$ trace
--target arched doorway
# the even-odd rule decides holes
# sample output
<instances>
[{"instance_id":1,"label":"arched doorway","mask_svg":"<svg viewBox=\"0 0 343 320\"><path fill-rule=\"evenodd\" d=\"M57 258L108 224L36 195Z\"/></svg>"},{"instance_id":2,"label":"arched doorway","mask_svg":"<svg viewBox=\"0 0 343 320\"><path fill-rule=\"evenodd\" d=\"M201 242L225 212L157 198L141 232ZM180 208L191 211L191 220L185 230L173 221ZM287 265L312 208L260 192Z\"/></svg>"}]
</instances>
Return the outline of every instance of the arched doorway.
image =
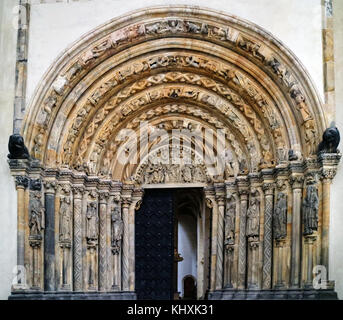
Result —
<instances>
[{"instance_id":1,"label":"arched doorway","mask_svg":"<svg viewBox=\"0 0 343 320\"><path fill-rule=\"evenodd\" d=\"M264 30L246 21L212 10L183 6L151 8L149 18L143 10L114 20L98 28L75 44L56 60L38 87L22 128L22 134L32 159L16 156L9 161L12 173L16 178L18 194L18 265L28 266L28 282L13 288L13 297L33 297L42 290L52 298L56 291L64 292L67 299L72 292L84 296L116 298L135 298L135 213L147 187L201 187L211 219L209 270L209 298L239 298L319 296L312 286L312 266L319 262L328 267L328 249L329 207L326 199L340 156L335 150L324 147L319 155L317 149L327 124L320 100L303 66L291 52ZM164 162L181 153L181 163ZM329 287L325 293L333 293Z\"/></svg>"}]
</instances>

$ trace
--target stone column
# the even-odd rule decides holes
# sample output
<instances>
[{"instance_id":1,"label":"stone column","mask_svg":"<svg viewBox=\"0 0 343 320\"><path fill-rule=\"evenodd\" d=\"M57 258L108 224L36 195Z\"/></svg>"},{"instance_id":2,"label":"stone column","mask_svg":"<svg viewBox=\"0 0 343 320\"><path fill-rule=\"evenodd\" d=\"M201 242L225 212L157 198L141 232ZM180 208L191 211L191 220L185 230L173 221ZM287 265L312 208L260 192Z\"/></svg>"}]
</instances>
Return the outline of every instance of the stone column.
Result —
<instances>
[{"instance_id":1,"label":"stone column","mask_svg":"<svg viewBox=\"0 0 343 320\"><path fill-rule=\"evenodd\" d=\"M108 192L100 192L99 195L100 200L99 219L99 276L99 291L103 292L107 290L107 249L106 240L107 230L106 226L107 210L107 204Z\"/></svg>"},{"instance_id":2,"label":"stone column","mask_svg":"<svg viewBox=\"0 0 343 320\"><path fill-rule=\"evenodd\" d=\"M299 288L300 284L301 256L301 234L302 236L301 227L301 212L302 194L302 190L304 177L299 175L295 175L290 178L290 182L292 187L292 195L293 199L292 212L292 224L291 247L291 288Z\"/></svg>"},{"instance_id":3,"label":"stone column","mask_svg":"<svg viewBox=\"0 0 343 320\"><path fill-rule=\"evenodd\" d=\"M121 195L120 197L121 190L121 186L115 186L114 191L113 197L114 205L110 214L111 215L110 220L110 239L112 259L112 278L111 291L120 291L122 286L121 285L121 259L122 247L123 227L123 223L121 209ZM116 228L118 235L116 236L114 235L113 224L116 223L118 227ZM116 214L119 216L114 216Z\"/></svg>"},{"instance_id":4,"label":"stone column","mask_svg":"<svg viewBox=\"0 0 343 320\"><path fill-rule=\"evenodd\" d=\"M274 187L274 183L264 183L263 187L265 199L264 224L264 228L263 251L263 276L262 285L263 289L271 289L272 261L273 244L272 239L272 221L273 209Z\"/></svg>"},{"instance_id":5,"label":"stone column","mask_svg":"<svg viewBox=\"0 0 343 320\"><path fill-rule=\"evenodd\" d=\"M130 278L129 280L130 274L130 269L132 269L132 266L130 266L130 260L132 263L132 259L130 257L130 236L129 217L129 213L130 205L132 201L132 193L133 185L125 184L122 191L122 209L123 229L122 260L122 287L124 291L130 291ZM134 263L134 258L133 261Z\"/></svg>"},{"instance_id":6,"label":"stone column","mask_svg":"<svg viewBox=\"0 0 343 320\"><path fill-rule=\"evenodd\" d=\"M31 263L32 269L32 290L42 290L42 286L44 285L44 281L42 281L42 274L43 270L41 248L44 235L45 219L45 210L44 206L42 202L42 184L40 179L35 179L31 178L29 187L30 191L29 216L28 222L29 232L29 244L32 249Z\"/></svg>"},{"instance_id":7,"label":"stone column","mask_svg":"<svg viewBox=\"0 0 343 320\"><path fill-rule=\"evenodd\" d=\"M238 181L238 188L240 200L240 217L239 236L239 240L238 273L238 289L245 289L246 285L246 274L247 258L247 254L246 247L247 249L246 236L246 220L248 205L248 195L249 195L247 182L243 180Z\"/></svg>"},{"instance_id":8,"label":"stone column","mask_svg":"<svg viewBox=\"0 0 343 320\"><path fill-rule=\"evenodd\" d=\"M311 235L305 236L305 243L307 255L307 263L306 280L305 287L308 288L312 288L313 286L313 245L316 240L316 235L312 234L314 235Z\"/></svg>"},{"instance_id":9,"label":"stone column","mask_svg":"<svg viewBox=\"0 0 343 320\"><path fill-rule=\"evenodd\" d=\"M233 284L234 262L234 256L236 245L236 218L238 209L237 200L237 192L235 182L226 182L226 207L224 229L224 243L226 256L225 263L225 279L224 277L225 284L225 288L233 288Z\"/></svg>"},{"instance_id":10,"label":"stone column","mask_svg":"<svg viewBox=\"0 0 343 320\"><path fill-rule=\"evenodd\" d=\"M214 291L216 287L215 285L216 283L216 276L217 246L217 208L215 200L215 196L214 189L210 187L207 187L204 189L206 205L212 212L212 224L211 237L212 237L211 241L210 264L210 291Z\"/></svg>"},{"instance_id":11,"label":"stone column","mask_svg":"<svg viewBox=\"0 0 343 320\"><path fill-rule=\"evenodd\" d=\"M224 184L218 184L215 184L215 195L217 203L218 208L217 225L217 246L216 269L216 290L219 290L223 288L223 277L224 273L223 269L224 243L224 223L225 201L225 193Z\"/></svg>"},{"instance_id":12,"label":"stone column","mask_svg":"<svg viewBox=\"0 0 343 320\"><path fill-rule=\"evenodd\" d=\"M277 261L277 280L274 288L281 289L285 287L285 283L283 277L283 270L284 260L283 247L284 249L286 243L286 239L279 239L275 241L277 250L277 256L275 260Z\"/></svg>"},{"instance_id":13,"label":"stone column","mask_svg":"<svg viewBox=\"0 0 343 320\"><path fill-rule=\"evenodd\" d=\"M44 244L44 291L56 291L55 274L55 201L56 183L53 181L44 181L45 189L45 221Z\"/></svg>"},{"instance_id":14,"label":"stone column","mask_svg":"<svg viewBox=\"0 0 343 320\"><path fill-rule=\"evenodd\" d=\"M74 194L74 201L73 206L74 206L73 210L74 214L73 219L73 262L73 277L74 291L79 292L77 291L82 291L83 286L82 284L83 280L82 269L82 198L84 190L84 186L76 186L73 188Z\"/></svg>"},{"instance_id":15,"label":"stone column","mask_svg":"<svg viewBox=\"0 0 343 320\"><path fill-rule=\"evenodd\" d=\"M18 268L25 268L25 190L28 186L29 181L27 177L21 176L17 176L15 181L17 192L17 225L18 223L17 230L17 264ZM26 275L22 269L19 276L18 274L18 279L17 283L13 286L13 290L20 290L27 289Z\"/></svg>"},{"instance_id":16,"label":"stone column","mask_svg":"<svg viewBox=\"0 0 343 320\"><path fill-rule=\"evenodd\" d=\"M336 174L338 165L341 158L341 153L321 153L318 158L321 168L322 192L322 219L321 242L321 264L326 267L327 277L326 279L330 279L329 276L329 238L330 216L330 186ZM332 283L326 283L331 286Z\"/></svg>"},{"instance_id":17,"label":"stone column","mask_svg":"<svg viewBox=\"0 0 343 320\"><path fill-rule=\"evenodd\" d=\"M134 292L135 288L135 213L140 207L142 202L143 196L143 189L139 188L135 188L133 189L132 198L132 203L130 207L129 214L129 255L130 259L129 264L129 290Z\"/></svg>"}]
</instances>

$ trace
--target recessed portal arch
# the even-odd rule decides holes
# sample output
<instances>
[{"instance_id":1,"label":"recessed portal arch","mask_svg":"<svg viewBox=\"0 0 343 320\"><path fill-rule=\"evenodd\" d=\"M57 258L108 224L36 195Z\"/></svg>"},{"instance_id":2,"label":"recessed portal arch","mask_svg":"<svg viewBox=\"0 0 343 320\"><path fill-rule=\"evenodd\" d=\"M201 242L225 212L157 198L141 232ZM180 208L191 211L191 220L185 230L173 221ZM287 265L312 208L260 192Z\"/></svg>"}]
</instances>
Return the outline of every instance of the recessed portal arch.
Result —
<instances>
[{"instance_id":1,"label":"recessed portal arch","mask_svg":"<svg viewBox=\"0 0 343 320\"><path fill-rule=\"evenodd\" d=\"M211 217L209 298L232 298L237 294L244 298L248 290L259 290L262 296L274 295L272 289L283 289L287 297L292 295L292 288L302 289L311 285L313 264L318 261L327 266L329 206L322 196L329 194L329 185L340 157L336 150L325 150L317 155L317 147L328 124L318 95L305 69L293 53L266 31L251 23L218 11L187 6L169 6L140 10L113 20L87 34L65 51L53 64L40 83L30 104L21 132L32 158L28 160L14 159L10 161L11 170L16 177L18 192L18 220L26 227L18 243L18 263L30 266L29 288L21 286L19 290L76 291L83 295L94 291L100 296L135 298L135 268L134 217L147 187L164 185L173 172L172 186L201 183L205 194L205 202ZM201 163L201 182L199 166L192 162L178 167L165 167L158 163L148 170L142 169L144 156L131 166L119 163L118 156L130 152L132 145L129 139L119 139L123 128L140 140L142 134L139 130L140 122L145 122L145 132L149 135L158 127L169 133L174 129L182 128L192 131L193 127L215 131L212 147L206 140L202 147L206 154L213 146L214 156L224 163L224 174L209 174L209 167ZM38 211L38 221L44 209L49 231L35 227L26 220ZM135 149L134 156L145 150L149 153L160 141L148 141ZM182 150L188 141L191 148L197 145L194 138L182 137ZM301 209L314 217L302 221ZM169 149L170 135L166 136L162 144ZM136 179L145 170L144 179Z\"/></svg>"}]
</instances>

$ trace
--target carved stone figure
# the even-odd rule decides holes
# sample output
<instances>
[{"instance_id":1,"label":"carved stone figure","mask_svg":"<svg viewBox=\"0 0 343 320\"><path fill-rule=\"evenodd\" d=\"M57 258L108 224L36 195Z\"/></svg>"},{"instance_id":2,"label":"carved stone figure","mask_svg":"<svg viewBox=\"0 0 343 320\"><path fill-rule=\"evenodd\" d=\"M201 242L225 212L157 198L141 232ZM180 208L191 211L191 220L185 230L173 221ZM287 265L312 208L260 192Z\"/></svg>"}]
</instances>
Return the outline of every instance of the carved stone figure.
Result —
<instances>
[{"instance_id":1,"label":"carved stone figure","mask_svg":"<svg viewBox=\"0 0 343 320\"><path fill-rule=\"evenodd\" d=\"M254 197L251 201L250 205L247 212L247 225L246 234L248 237L252 237L260 235L259 234L259 221L260 203L258 199Z\"/></svg>"},{"instance_id":2,"label":"carved stone figure","mask_svg":"<svg viewBox=\"0 0 343 320\"><path fill-rule=\"evenodd\" d=\"M91 244L97 241L98 237L98 221L99 221L97 209L97 203L95 202L91 202L87 205L87 209L86 218L87 218L86 231L87 243Z\"/></svg>"},{"instance_id":3,"label":"carved stone figure","mask_svg":"<svg viewBox=\"0 0 343 320\"><path fill-rule=\"evenodd\" d=\"M293 161L298 160L298 157L295 153L293 149L290 149L288 153L288 159L289 161Z\"/></svg>"},{"instance_id":4,"label":"carved stone figure","mask_svg":"<svg viewBox=\"0 0 343 320\"><path fill-rule=\"evenodd\" d=\"M235 199L231 194L228 199L229 200L226 211L225 220L225 240L226 244L234 244L235 239L235 225L236 205Z\"/></svg>"},{"instance_id":5,"label":"carved stone figure","mask_svg":"<svg viewBox=\"0 0 343 320\"><path fill-rule=\"evenodd\" d=\"M9 151L8 158L11 159L30 159L30 156L28 150L24 144L24 140L22 136L18 134L14 134L10 136L8 146Z\"/></svg>"},{"instance_id":6,"label":"carved stone figure","mask_svg":"<svg viewBox=\"0 0 343 320\"><path fill-rule=\"evenodd\" d=\"M112 213L111 215L112 227L111 241L113 249L115 253L119 253L121 246L121 242L123 234L123 222L120 215L120 211L119 207L116 207Z\"/></svg>"},{"instance_id":7,"label":"carved stone figure","mask_svg":"<svg viewBox=\"0 0 343 320\"><path fill-rule=\"evenodd\" d=\"M283 239L286 237L287 233L286 229L287 223L287 198L285 193L279 193L277 197L277 201L276 206L274 212L273 227L274 225L274 238L278 240L279 239Z\"/></svg>"},{"instance_id":8,"label":"carved stone figure","mask_svg":"<svg viewBox=\"0 0 343 320\"><path fill-rule=\"evenodd\" d=\"M41 199L41 193L39 192L34 192L32 197L31 199L30 210L29 219L30 237L32 238L41 239L42 235L41 236L41 232L44 227L43 219L44 217L45 210L42 204Z\"/></svg>"},{"instance_id":9,"label":"carved stone figure","mask_svg":"<svg viewBox=\"0 0 343 320\"><path fill-rule=\"evenodd\" d=\"M335 127L329 127L331 128L327 128L323 134L323 139L321 143L319 144L318 149L318 153L336 153L338 152L337 148L339 144L340 140L340 135L339 130Z\"/></svg>"},{"instance_id":10,"label":"carved stone figure","mask_svg":"<svg viewBox=\"0 0 343 320\"><path fill-rule=\"evenodd\" d=\"M71 205L70 197L62 197L61 199L60 212L60 219L59 240L61 241L71 241L71 208L70 203Z\"/></svg>"},{"instance_id":11,"label":"carved stone figure","mask_svg":"<svg viewBox=\"0 0 343 320\"><path fill-rule=\"evenodd\" d=\"M192 182L192 166L190 165L185 165L182 171L182 173L183 181L187 183Z\"/></svg>"},{"instance_id":12,"label":"carved stone figure","mask_svg":"<svg viewBox=\"0 0 343 320\"><path fill-rule=\"evenodd\" d=\"M306 196L303 203L303 209L304 231L304 235L310 235L315 231L317 230L318 226L318 210L319 204L318 191L315 185L311 184L307 186L307 191Z\"/></svg>"}]
</instances>

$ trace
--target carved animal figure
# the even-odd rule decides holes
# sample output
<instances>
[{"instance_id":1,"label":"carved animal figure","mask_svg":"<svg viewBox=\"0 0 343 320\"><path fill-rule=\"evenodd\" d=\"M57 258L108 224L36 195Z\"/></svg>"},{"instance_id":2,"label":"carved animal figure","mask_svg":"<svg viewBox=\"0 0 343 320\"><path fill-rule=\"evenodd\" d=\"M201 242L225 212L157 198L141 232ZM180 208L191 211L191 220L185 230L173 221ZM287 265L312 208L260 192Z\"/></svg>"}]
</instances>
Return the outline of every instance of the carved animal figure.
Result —
<instances>
[{"instance_id":1,"label":"carved animal figure","mask_svg":"<svg viewBox=\"0 0 343 320\"><path fill-rule=\"evenodd\" d=\"M9 151L8 158L11 159L30 159L30 156L28 150L24 144L24 140L22 136L18 134L14 134L10 136L8 146Z\"/></svg>"},{"instance_id":2,"label":"carved animal figure","mask_svg":"<svg viewBox=\"0 0 343 320\"><path fill-rule=\"evenodd\" d=\"M331 127L326 129L324 133L323 134L323 139L321 143L319 144L318 149L318 154L321 153L338 153L337 148L339 144L340 140L340 135L339 130L335 127Z\"/></svg>"}]
</instances>

